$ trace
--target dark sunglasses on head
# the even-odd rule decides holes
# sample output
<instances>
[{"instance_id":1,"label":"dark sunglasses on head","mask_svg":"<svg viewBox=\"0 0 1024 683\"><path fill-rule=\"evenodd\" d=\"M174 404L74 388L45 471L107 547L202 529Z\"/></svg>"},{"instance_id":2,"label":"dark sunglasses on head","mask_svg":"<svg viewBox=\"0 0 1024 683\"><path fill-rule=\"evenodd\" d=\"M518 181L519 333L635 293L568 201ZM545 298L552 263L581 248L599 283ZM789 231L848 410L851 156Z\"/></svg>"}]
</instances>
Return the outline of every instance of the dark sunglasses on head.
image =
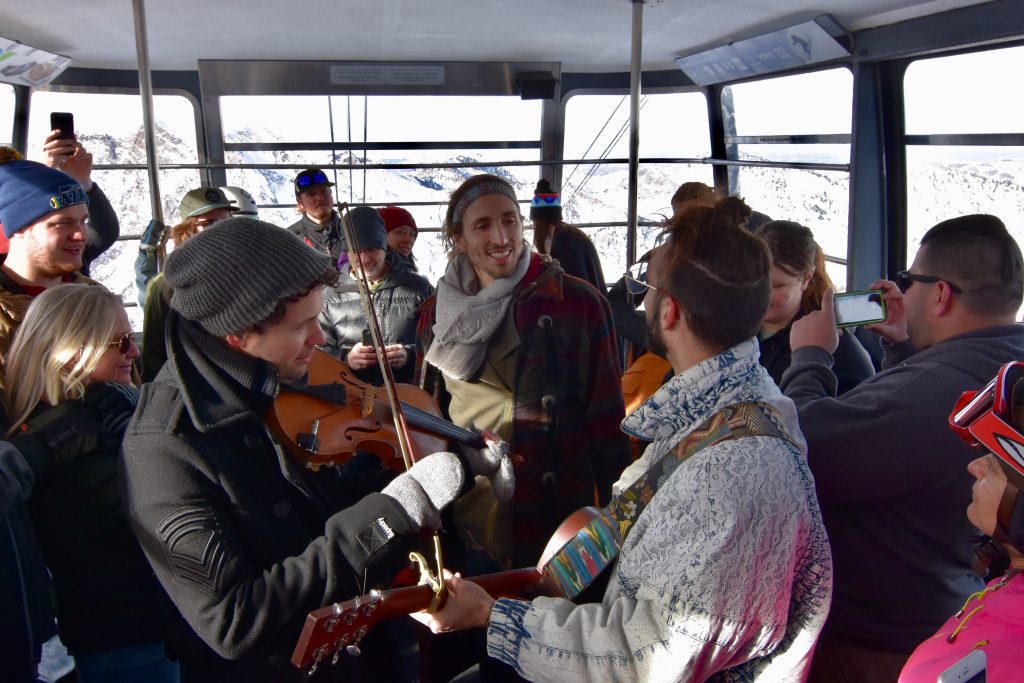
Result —
<instances>
[{"instance_id":1,"label":"dark sunglasses on head","mask_svg":"<svg viewBox=\"0 0 1024 683\"><path fill-rule=\"evenodd\" d=\"M136 342L133 332L127 332L117 340L107 343L112 346L116 345L119 353L123 355L127 355L131 349L131 348Z\"/></svg>"},{"instance_id":2,"label":"dark sunglasses on head","mask_svg":"<svg viewBox=\"0 0 1024 683\"><path fill-rule=\"evenodd\" d=\"M989 451L1024 476L1024 437L1015 425L1014 407L1016 394L1024 389L1020 383L1024 378L1024 362L1011 362L1002 366L995 378L979 391L964 392L949 417L949 426L958 436L975 449Z\"/></svg>"},{"instance_id":3,"label":"dark sunglasses on head","mask_svg":"<svg viewBox=\"0 0 1024 683\"><path fill-rule=\"evenodd\" d=\"M311 174L304 174L297 177L296 184L300 187L308 187L314 184L321 184L328 183L329 181L325 173L319 170Z\"/></svg>"},{"instance_id":4,"label":"dark sunglasses on head","mask_svg":"<svg viewBox=\"0 0 1024 683\"><path fill-rule=\"evenodd\" d=\"M962 289L955 284L943 278L928 275L913 273L908 270L898 272L894 277L894 281L900 291L905 293L912 285L914 282L918 282L931 284L941 282L946 282L954 293L958 294L962 294Z\"/></svg>"}]
</instances>

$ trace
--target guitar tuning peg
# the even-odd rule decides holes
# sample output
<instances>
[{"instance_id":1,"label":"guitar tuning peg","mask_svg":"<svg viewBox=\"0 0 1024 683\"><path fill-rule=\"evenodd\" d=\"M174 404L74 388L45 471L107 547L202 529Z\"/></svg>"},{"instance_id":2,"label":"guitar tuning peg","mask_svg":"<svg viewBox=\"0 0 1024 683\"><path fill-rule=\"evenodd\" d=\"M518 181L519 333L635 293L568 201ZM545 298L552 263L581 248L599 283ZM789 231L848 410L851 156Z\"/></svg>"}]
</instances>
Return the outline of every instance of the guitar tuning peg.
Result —
<instances>
[{"instance_id":1,"label":"guitar tuning peg","mask_svg":"<svg viewBox=\"0 0 1024 683\"><path fill-rule=\"evenodd\" d=\"M327 646L325 645L316 650L314 660L307 672L307 676L311 677L315 674L321 663L327 653Z\"/></svg>"},{"instance_id":2,"label":"guitar tuning peg","mask_svg":"<svg viewBox=\"0 0 1024 683\"><path fill-rule=\"evenodd\" d=\"M353 644L346 647L346 651L350 656L357 657L361 655L361 650L357 644Z\"/></svg>"}]
</instances>

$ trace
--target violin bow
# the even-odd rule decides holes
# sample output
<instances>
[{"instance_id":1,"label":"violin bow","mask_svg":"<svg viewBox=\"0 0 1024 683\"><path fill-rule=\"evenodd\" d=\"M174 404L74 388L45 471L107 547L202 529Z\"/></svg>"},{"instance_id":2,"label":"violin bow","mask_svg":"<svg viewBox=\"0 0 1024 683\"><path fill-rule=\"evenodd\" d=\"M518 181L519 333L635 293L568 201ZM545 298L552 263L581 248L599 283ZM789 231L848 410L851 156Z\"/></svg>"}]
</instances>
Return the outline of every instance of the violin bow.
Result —
<instances>
[{"instance_id":1,"label":"violin bow","mask_svg":"<svg viewBox=\"0 0 1024 683\"><path fill-rule=\"evenodd\" d=\"M414 455L405 417L398 395L394 375L385 353L382 335L378 319L373 305L368 281L359 258L360 247L353 230L347 202L338 202L337 206L350 264L358 267L353 269L359 289L361 302L374 345L374 350L383 376L385 389L394 421L400 449L407 470L411 468L416 459ZM432 536L436 564L436 574L432 577L425 559L418 553L411 553L409 558L420 565L421 582L430 585L434 592L434 599L428 611L432 611L442 604L445 593L445 583L443 579L443 562L439 536L435 531ZM406 362L415 362L414 358L409 358Z\"/></svg>"}]
</instances>

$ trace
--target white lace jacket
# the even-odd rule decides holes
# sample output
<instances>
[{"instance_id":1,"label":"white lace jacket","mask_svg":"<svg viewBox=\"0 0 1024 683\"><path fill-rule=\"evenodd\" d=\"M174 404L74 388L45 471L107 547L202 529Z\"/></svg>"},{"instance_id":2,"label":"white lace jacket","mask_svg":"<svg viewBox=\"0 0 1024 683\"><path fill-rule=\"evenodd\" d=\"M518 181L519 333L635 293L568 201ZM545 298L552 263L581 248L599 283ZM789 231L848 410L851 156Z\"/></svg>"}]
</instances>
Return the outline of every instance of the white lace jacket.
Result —
<instances>
[{"instance_id":1,"label":"white lace jacket","mask_svg":"<svg viewBox=\"0 0 1024 683\"><path fill-rule=\"evenodd\" d=\"M515 667L522 676L534 681L802 681L806 676L813 648L828 613L832 583L831 557L793 406L758 363L758 344L753 338L674 377L623 423L623 430L654 441L641 459L627 470L619 484L626 485L721 407L745 401L763 401L778 408L799 448L777 438L762 436L728 440L699 451L669 474L628 535L602 603L578 606L564 599L538 598L531 602L499 599L492 612L487 634L489 654Z\"/></svg>"}]
</instances>

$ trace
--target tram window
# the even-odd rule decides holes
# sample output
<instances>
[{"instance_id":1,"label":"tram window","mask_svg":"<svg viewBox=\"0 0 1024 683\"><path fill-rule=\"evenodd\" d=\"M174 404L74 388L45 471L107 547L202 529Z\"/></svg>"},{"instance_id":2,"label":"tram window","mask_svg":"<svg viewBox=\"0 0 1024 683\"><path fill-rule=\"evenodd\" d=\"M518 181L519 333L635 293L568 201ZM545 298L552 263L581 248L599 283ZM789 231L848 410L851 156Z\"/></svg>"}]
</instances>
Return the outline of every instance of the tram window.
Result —
<instances>
[{"instance_id":1,"label":"tram window","mask_svg":"<svg viewBox=\"0 0 1024 683\"><path fill-rule=\"evenodd\" d=\"M529 200L540 171L537 165L501 166L501 161L534 162L540 159L542 102L506 96L226 96L219 99L227 163L267 163L266 169L227 169L228 183L246 187L264 208L260 209L261 219L287 226L297 219L292 181L295 170L275 168L276 164L386 164L417 165L494 162L499 169L472 167L437 168L341 169L327 171L335 183L334 194L337 200L381 206L395 203L410 210L421 229L415 250L421 273L433 280L441 276L447 260L437 235L429 229L440 227L449 195L467 176L488 171L506 174L524 200ZM232 143L250 143L267 148L256 151L231 150ZM311 143L321 147L317 150L294 149ZM365 141L375 149L358 148ZM450 145L435 149L440 142Z\"/></svg>"},{"instance_id":2,"label":"tram window","mask_svg":"<svg viewBox=\"0 0 1024 683\"><path fill-rule=\"evenodd\" d=\"M907 184L907 263L912 262L924 232L938 222L955 216L973 213L991 213L1001 218L1020 245L1024 244L1024 91L1007 83L1006 75L1020 72L1024 67L1024 46L918 60L909 65L904 76Z\"/></svg>"},{"instance_id":3,"label":"tram window","mask_svg":"<svg viewBox=\"0 0 1024 683\"><path fill-rule=\"evenodd\" d=\"M562 172L562 196L563 214L566 221L582 225L597 247L606 279L613 281L625 269L625 229L626 213L625 190L628 186L628 163L566 164ZM640 106L640 158L700 159L711 155L706 96L700 92L649 94L642 96ZM629 125L629 96L624 94L580 94L568 98L565 105L563 159L570 160L628 159ZM680 184L693 180L713 185L713 171L710 165L695 163L641 163L639 170L637 255L653 246L662 221L671 215L670 199Z\"/></svg>"},{"instance_id":4,"label":"tram window","mask_svg":"<svg viewBox=\"0 0 1024 683\"><path fill-rule=\"evenodd\" d=\"M143 132L142 104L140 96L124 94L34 91L29 124L29 158L43 160L42 144L49 129L49 112L68 111L74 114L77 137L94 157L93 180L102 188L118 215L122 237L141 236L152 215ZM198 162L194 106L188 98L176 95L154 95L158 160L162 164L194 164ZM142 311L132 305L137 299L134 272L134 262L138 253L138 240L122 238L91 264L91 275L119 295L129 306L128 310L134 329L142 329ZM198 170L169 169L160 171L159 179L165 223L172 225L177 222L179 201L183 194L201 183ZM102 169L107 165L142 165L141 169Z\"/></svg>"},{"instance_id":5,"label":"tram window","mask_svg":"<svg viewBox=\"0 0 1024 683\"><path fill-rule=\"evenodd\" d=\"M849 212L849 172L842 170L785 167L794 164L849 164L853 89L852 73L846 67L742 83L726 86L722 95L729 159L776 162L779 166L757 167L738 166L730 168L730 191L742 195L751 207L774 218L796 221L809 227L826 254L833 259L828 265L829 274L841 290L845 286Z\"/></svg>"},{"instance_id":6,"label":"tram window","mask_svg":"<svg viewBox=\"0 0 1024 683\"><path fill-rule=\"evenodd\" d=\"M15 106L15 98L13 86L6 84L0 84L0 145L5 146L11 146L13 137L13 125Z\"/></svg>"}]
</instances>

